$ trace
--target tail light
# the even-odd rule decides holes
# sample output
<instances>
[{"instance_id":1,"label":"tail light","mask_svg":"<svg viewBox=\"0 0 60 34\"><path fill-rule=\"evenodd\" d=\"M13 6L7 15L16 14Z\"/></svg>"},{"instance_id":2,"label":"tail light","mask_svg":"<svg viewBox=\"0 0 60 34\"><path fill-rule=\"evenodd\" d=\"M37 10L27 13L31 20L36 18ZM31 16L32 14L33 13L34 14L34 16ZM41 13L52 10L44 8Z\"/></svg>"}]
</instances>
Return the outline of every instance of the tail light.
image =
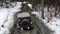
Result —
<instances>
[{"instance_id":1,"label":"tail light","mask_svg":"<svg viewBox=\"0 0 60 34\"><path fill-rule=\"evenodd\" d=\"M20 28L19 24L16 24L16 28L19 29Z\"/></svg>"},{"instance_id":2,"label":"tail light","mask_svg":"<svg viewBox=\"0 0 60 34\"><path fill-rule=\"evenodd\" d=\"M15 24L18 26L19 26L19 24Z\"/></svg>"},{"instance_id":3,"label":"tail light","mask_svg":"<svg viewBox=\"0 0 60 34\"><path fill-rule=\"evenodd\" d=\"M31 23L32 25L32 22Z\"/></svg>"},{"instance_id":4,"label":"tail light","mask_svg":"<svg viewBox=\"0 0 60 34\"><path fill-rule=\"evenodd\" d=\"M19 26L20 28L20 25L18 24L16 24L17 28Z\"/></svg>"}]
</instances>

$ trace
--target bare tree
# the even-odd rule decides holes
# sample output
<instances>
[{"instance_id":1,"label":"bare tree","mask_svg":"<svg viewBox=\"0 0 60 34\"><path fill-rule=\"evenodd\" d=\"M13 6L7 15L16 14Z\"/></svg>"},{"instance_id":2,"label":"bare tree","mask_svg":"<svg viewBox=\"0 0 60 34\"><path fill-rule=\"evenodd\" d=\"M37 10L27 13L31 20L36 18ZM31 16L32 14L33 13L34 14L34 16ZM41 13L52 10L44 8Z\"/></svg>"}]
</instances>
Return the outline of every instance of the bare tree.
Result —
<instances>
[{"instance_id":1,"label":"bare tree","mask_svg":"<svg viewBox=\"0 0 60 34\"><path fill-rule=\"evenodd\" d=\"M41 14L41 18L45 19L44 18L44 0L41 0L42 6L41 4L42 9Z\"/></svg>"},{"instance_id":2,"label":"bare tree","mask_svg":"<svg viewBox=\"0 0 60 34\"><path fill-rule=\"evenodd\" d=\"M49 13L49 2L51 1L47 0L48 1L47 4L47 9Z\"/></svg>"},{"instance_id":3,"label":"bare tree","mask_svg":"<svg viewBox=\"0 0 60 34\"><path fill-rule=\"evenodd\" d=\"M55 2L55 18L57 15L57 7L58 9L57 4L57 0Z\"/></svg>"},{"instance_id":4,"label":"bare tree","mask_svg":"<svg viewBox=\"0 0 60 34\"><path fill-rule=\"evenodd\" d=\"M47 10L49 13L49 5L47 5Z\"/></svg>"}]
</instances>

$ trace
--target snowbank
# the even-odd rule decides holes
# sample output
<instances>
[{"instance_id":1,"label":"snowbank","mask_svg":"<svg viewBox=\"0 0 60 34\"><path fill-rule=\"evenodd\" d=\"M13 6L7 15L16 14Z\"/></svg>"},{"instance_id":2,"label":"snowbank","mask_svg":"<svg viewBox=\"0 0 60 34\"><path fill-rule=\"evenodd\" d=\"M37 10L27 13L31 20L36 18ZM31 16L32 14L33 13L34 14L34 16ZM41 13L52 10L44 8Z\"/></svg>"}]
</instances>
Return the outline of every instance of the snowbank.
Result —
<instances>
[{"instance_id":1,"label":"snowbank","mask_svg":"<svg viewBox=\"0 0 60 34\"><path fill-rule=\"evenodd\" d=\"M39 10L40 12L32 12L32 13L37 15L35 16L42 20L47 27L51 30L55 32L51 34L60 34L60 18L59 20L60 16L59 18L57 17L55 17L53 16L52 20L48 23L47 24L48 19L47 18L48 14L47 7L44 8L44 13L45 19L41 19L41 14L41 10ZM55 11L55 9L56 8L52 7L52 10L51 10L51 6L49 9L50 10L48 11L52 11L53 14L55 13L53 11ZM46 15L47 15L47 16L46 17Z\"/></svg>"},{"instance_id":2,"label":"snowbank","mask_svg":"<svg viewBox=\"0 0 60 34\"><path fill-rule=\"evenodd\" d=\"M9 30L13 27L14 23L14 16L17 12L22 11L20 9L22 6L21 7L22 3L23 2L19 2L13 3L14 2L10 3L13 5L8 8L6 8L2 7L4 8L0 7L0 34L9 34L11 32ZM32 8L32 4L28 4L29 7ZM2 28L2 26L3 26L3 27Z\"/></svg>"},{"instance_id":3,"label":"snowbank","mask_svg":"<svg viewBox=\"0 0 60 34\"><path fill-rule=\"evenodd\" d=\"M7 9L3 8L5 9L1 9L0 12L0 28L2 24L3 25L5 22L8 15Z\"/></svg>"},{"instance_id":4,"label":"snowbank","mask_svg":"<svg viewBox=\"0 0 60 34\"><path fill-rule=\"evenodd\" d=\"M48 21L47 17L44 18L46 19L41 19L40 16L38 16L44 23L47 27L53 31L55 32L52 34L60 34L60 19L56 17L53 16L52 20L51 21L50 20L48 24L47 21ZM47 13L48 15L47 8L47 7L44 8L45 14L44 12L45 16L47 15L48 17ZM52 10L51 10L51 6L49 9L50 11L56 11L55 10L55 8L53 6ZM55 13L53 12L52 12L53 14Z\"/></svg>"},{"instance_id":5,"label":"snowbank","mask_svg":"<svg viewBox=\"0 0 60 34\"><path fill-rule=\"evenodd\" d=\"M43 21L48 28L56 32L53 33L55 34L59 34L60 32L60 19L53 17L52 22L50 21L48 24L46 19L44 20Z\"/></svg>"},{"instance_id":6,"label":"snowbank","mask_svg":"<svg viewBox=\"0 0 60 34\"><path fill-rule=\"evenodd\" d=\"M13 27L14 23L14 15L18 12L20 11L21 6L21 2L17 2L16 7L14 4L14 7L6 8L4 8L0 9L0 34L9 34L11 32L9 30ZM3 24L3 28L2 26Z\"/></svg>"},{"instance_id":7,"label":"snowbank","mask_svg":"<svg viewBox=\"0 0 60 34\"><path fill-rule=\"evenodd\" d=\"M39 16L39 12L31 12L31 13L36 15L37 18Z\"/></svg>"},{"instance_id":8,"label":"snowbank","mask_svg":"<svg viewBox=\"0 0 60 34\"><path fill-rule=\"evenodd\" d=\"M1 27L0 34L9 34L10 32L7 28Z\"/></svg>"},{"instance_id":9,"label":"snowbank","mask_svg":"<svg viewBox=\"0 0 60 34\"><path fill-rule=\"evenodd\" d=\"M53 17L51 21L48 23L47 24L48 19L46 18L47 19L42 19L42 20L48 28L52 30L53 31L55 32L52 34L60 34L60 19L57 17ZM53 6L52 10L51 9L50 7L49 9L50 11L54 11L55 11L55 8ZM47 13L47 8L45 8L45 16ZM55 14L53 12L51 13Z\"/></svg>"}]
</instances>

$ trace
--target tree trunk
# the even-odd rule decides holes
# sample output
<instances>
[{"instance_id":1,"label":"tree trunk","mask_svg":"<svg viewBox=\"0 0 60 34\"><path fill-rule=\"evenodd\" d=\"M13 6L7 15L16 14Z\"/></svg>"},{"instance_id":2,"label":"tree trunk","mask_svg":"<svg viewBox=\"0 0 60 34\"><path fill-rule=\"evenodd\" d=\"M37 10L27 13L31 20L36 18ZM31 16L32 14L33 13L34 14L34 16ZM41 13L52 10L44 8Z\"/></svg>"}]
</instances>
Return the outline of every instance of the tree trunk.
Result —
<instances>
[{"instance_id":1,"label":"tree trunk","mask_svg":"<svg viewBox=\"0 0 60 34\"><path fill-rule=\"evenodd\" d=\"M60 5L59 8L58 13L60 13Z\"/></svg>"},{"instance_id":2,"label":"tree trunk","mask_svg":"<svg viewBox=\"0 0 60 34\"><path fill-rule=\"evenodd\" d=\"M60 17L60 5L59 7L59 10L58 11Z\"/></svg>"},{"instance_id":3,"label":"tree trunk","mask_svg":"<svg viewBox=\"0 0 60 34\"><path fill-rule=\"evenodd\" d=\"M41 14L41 18L45 19L44 18L44 0L41 0L42 6L41 4L42 9Z\"/></svg>"},{"instance_id":4,"label":"tree trunk","mask_svg":"<svg viewBox=\"0 0 60 34\"><path fill-rule=\"evenodd\" d=\"M55 1L55 18L57 15L57 1Z\"/></svg>"},{"instance_id":5,"label":"tree trunk","mask_svg":"<svg viewBox=\"0 0 60 34\"><path fill-rule=\"evenodd\" d=\"M49 4L47 7L48 13L49 11Z\"/></svg>"},{"instance_id":6,"label":"tree trunk","mask_svg":"<svg viewBox=\"0 0 60 34\"><path fill-rule=\"evenodd\" d=\"M57 15L57 5L55 8L55 18Z\"/></svg>"}]
</instances>

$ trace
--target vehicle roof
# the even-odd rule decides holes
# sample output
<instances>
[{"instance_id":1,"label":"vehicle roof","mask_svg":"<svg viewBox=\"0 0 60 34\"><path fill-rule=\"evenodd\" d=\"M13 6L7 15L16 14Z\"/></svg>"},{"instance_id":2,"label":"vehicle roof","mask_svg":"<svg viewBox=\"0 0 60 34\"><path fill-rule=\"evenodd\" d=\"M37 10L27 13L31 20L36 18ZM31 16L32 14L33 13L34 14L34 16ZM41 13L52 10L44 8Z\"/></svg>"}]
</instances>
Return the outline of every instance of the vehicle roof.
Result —
<instances>
[{"instance_id":1,"label":"vehicle roof","mask_svg":"<svg viewBox=\"0 0 60 34\"><path fill-rule=\"evenodd\" d=\"M23 13L18 13L17 15L18 19L20 17L30 17L30 14L27 12L21 12Z\"/></svg>"}]
</instances>

